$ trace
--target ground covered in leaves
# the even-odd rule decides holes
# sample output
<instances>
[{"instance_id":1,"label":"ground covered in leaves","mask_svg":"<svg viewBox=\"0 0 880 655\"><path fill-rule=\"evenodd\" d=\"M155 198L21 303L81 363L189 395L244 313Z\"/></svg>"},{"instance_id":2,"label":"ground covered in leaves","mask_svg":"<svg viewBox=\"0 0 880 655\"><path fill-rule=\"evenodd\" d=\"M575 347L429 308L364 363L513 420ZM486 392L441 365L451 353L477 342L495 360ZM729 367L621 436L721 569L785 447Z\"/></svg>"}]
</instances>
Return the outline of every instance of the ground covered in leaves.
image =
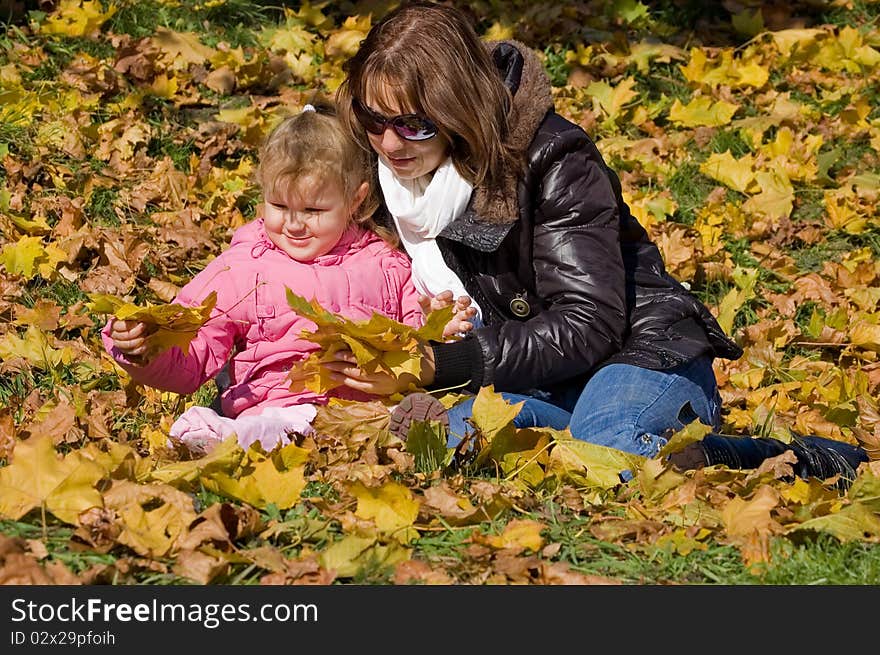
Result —
<instances>
[{"instance_id":1,"label":"ground covered in leaves","mask_svg":"<svg viewBox=\"0 0 880 655\"><path fill-rule=\"evenodd\" d=\"M716 364L728 433L790 437L793 430L864 445L874 457L845 494L831 481L793 479L785 454L750 472L713 467L689 473L574 441L564 432L513 429L511 408L489 389L478 397L472 450L448 452L428 428L404 443L389 434L387 408L381 402L331 405L318 412L315 434L268 453L227 443L205 458L191 459L164 447L167 428L189 404L210 404L214 387L183 397L133 385L103 350L97 334L105 319L88 301L100 294L141 306L165 304L258 210L253 174L257 145L276 120L302 106L316 89L332 94L342 78L342 64L390 2L289 3L289 8L240 0L42 0L30 13L15 0L2 3L0 59L0 583L522 584L775 582L781 566L802 561L802 574L786 582L880 583L880 410L880 225L876 210L880 188L880 2L766 2L739 1L459 2L489 39L514 37L537 49L551 78L559 112L584 126L621 177L627 200L661 247L671 273L693 289L746 350L741 360ZM701 436L695 425L670 442L670 449ZM616 474L624 468L634 473L626 484Z\"/></svg>"}]
</instances>

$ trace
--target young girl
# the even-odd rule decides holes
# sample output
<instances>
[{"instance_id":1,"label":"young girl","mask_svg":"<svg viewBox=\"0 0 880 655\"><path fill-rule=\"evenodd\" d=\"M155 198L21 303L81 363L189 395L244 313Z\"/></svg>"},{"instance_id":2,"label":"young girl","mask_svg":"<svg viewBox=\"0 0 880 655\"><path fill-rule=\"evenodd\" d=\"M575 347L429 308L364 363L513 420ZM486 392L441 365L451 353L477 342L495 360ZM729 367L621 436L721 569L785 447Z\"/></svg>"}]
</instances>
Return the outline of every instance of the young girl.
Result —
<instances>
[{"instance_id":1,"label":"young girl","mask_svg":"<svg viewBox=\"0 0 880 655\"><path fill-rule=\"evenodd\" d=\"M145 323L111 319L102 332L105 348L137 383L183 394L191 394L228 364L229 386L220 394L222 416L206 407L192 407L171 426L171 438L185 443L191 451L202 455L234 431L243 448L259 440L266 450L287 441L288 431L308 432L318 404L326 404L330 395L352 399L366 399L371 396L343 386L327 394L290 391L288 373L293 362L307 358L319 346L300 337L301 332L317 327L293 311L286 299L286 288L308 299L315 298L323 308L353 320L369 319L374 311L417 328L422 324L423 309L443 301L420 296L413 284L409 259L385 240L371 217L377 206L367 154L345 133L332 105L316 103L280 123L270 134L261 153L257 179L264 197L262 217L236 230L230 246L181 289L174 302L187 306L197 305L213 290L218 299L211 315L190 344L186 356L178 347L156 354L147 353L145 339L156 327ZM373 392L386 395L405 388L405 380ZM468 326L452 320L447 333L466 331Z\"/></svg>"}]
</instances>

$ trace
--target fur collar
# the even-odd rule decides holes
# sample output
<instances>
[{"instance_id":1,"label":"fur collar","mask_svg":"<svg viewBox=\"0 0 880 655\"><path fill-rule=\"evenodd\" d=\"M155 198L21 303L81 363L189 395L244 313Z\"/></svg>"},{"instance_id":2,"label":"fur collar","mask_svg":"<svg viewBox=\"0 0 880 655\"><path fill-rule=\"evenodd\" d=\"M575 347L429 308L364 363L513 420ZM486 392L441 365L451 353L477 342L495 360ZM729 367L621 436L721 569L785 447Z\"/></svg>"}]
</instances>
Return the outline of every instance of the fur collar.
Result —
<instances>
[{"instance_id":1,"label":"fur collar","mask_svg":"<svg viewBox=\"0 0 880 655\"><path fill-rule=\"evenodd\" d=\"M509 114L510 126L509 141L524 157L544 117L554 107L550 81L537 54L525 44L515 40L486 42L486 44L504 81L513 94L513 105ZM482 221L495 224L509 224L517 221L519 212L517 187L519 179L518 171L509 170L504 172L502 188L490 189L483 184L475 189L473 207Z\"/></svg>"}]
</instances>

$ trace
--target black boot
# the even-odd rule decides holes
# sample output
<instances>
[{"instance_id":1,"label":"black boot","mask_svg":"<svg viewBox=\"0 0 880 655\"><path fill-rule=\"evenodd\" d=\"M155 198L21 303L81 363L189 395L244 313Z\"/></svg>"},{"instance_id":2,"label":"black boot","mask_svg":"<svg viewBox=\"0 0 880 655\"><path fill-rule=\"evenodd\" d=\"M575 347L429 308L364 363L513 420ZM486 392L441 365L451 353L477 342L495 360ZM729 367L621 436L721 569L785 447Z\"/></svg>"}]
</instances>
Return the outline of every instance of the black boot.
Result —
<instances>
[{"instance_id":1,"label":"black boot","mask_svg":"<svg viewBox=\"0 0 880 655\"><path fill-rule=\"evenodd\" d=\"M823 480L839 474L838 489L845 490L856 477L856 470L861 462L869 461L867 452L861 447L838 441L815 436L795 436L789 444L775 439L738 437L709 434L700 442L696 442L670 458L677 467L685 469L697 468L701 465L713 465L722 464L732 469L755 469L765 460L779 455L787 450L793 451L797 458L794 470L799 477L806 479L812 477Z\"/></svg>"}]
</instances>

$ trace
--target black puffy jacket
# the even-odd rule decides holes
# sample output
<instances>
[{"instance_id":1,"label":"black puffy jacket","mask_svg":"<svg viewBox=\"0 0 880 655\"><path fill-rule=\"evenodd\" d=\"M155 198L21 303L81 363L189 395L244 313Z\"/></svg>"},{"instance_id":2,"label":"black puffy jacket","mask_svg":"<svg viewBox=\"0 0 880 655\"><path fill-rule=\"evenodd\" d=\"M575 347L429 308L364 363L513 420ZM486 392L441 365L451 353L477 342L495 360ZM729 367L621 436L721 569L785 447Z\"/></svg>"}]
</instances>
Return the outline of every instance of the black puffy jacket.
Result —
<instances>
[{"instance_id":1,"label":"black puffy jacket","mask_svg":"<svg viewBox=\"0 0 880 655\"><path fill-rule=\"evenodd\" d=\"M525 175L509 175L509 189L476 189L465 212L446 227L436 239L444 258L482 309L485 325L458 342L434 345L436 369L435 389L464 385L471 391L493 384L496 391L552 390L558 383L583 380L604 364L621 362L653 369L668 369L705 354L730 359L741 357L743 351L725 334L706 307L666 271L660 252L622 199L620 183L584 130L554 112L549 81L536 55L521 43L506 41L489 45L500 74L514 94L510 138L526 148Z\"/></svg>"}]
</instances>

